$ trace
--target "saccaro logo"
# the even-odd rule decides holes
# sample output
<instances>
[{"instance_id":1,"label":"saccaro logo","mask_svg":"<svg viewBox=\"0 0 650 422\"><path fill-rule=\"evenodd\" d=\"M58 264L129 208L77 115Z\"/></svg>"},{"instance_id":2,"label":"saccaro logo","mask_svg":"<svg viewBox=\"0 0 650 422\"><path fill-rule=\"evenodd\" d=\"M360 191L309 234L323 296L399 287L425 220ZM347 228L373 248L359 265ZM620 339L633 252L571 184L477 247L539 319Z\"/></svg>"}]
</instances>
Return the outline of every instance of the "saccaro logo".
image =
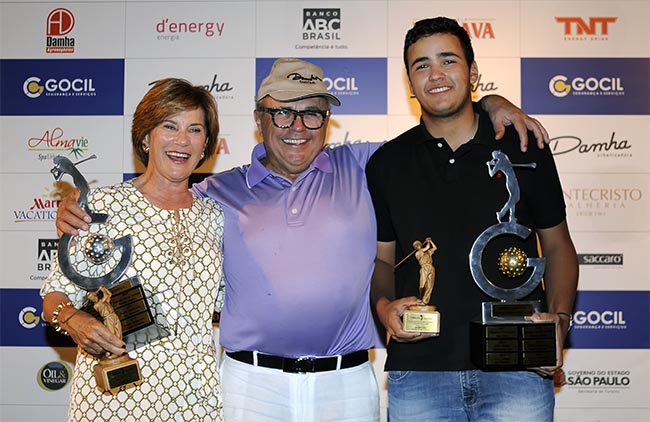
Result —
<instances>
[{"instance_id":1,"label":"saccaro logo","mask_svg":"<svg viewBox=\"0 0 650 422\"><path fill-rule=\"evenodd\" d=\"M574 96L617 96L625 94L624 88L622 84L621 78L601 77L603 78L589 77L575 77L571 79L564 75L556 75L551 78L548 85L549 91L556 97L562 98L568 96L572 91Z\"/></svg>"},{"instance_id":2,"label":"saccaro logo","mask_svg":"<svg viewBox=\"0 0 650 422\"><path fill-rule=\"evenodd\" d=\"M578 254L578 260L580 265L588 265L611 266L623 266L623 254Z\"/></svg>"}]
</instances>

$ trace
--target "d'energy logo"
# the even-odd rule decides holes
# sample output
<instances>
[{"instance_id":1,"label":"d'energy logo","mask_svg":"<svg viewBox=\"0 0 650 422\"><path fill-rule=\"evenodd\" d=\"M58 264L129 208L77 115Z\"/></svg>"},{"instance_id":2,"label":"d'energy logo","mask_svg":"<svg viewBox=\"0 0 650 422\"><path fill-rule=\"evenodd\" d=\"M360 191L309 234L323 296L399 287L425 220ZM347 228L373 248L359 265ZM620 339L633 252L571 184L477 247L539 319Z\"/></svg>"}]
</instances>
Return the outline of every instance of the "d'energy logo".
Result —
<instances>
[{"instance_id":1,"label":"d'energy logo","mask_svg":"<svg viewBox=\"0 0 650 422\"><path fill-rule=\"evenodd\" d=\"M624 89L620 78L615 78L605 77L601 78L591 77L586 78L580 77L576 77L571 80L565 75L555 75L549 82L549 91L556 97L563 98L573 91L573 95L625 95Z\"/></svg>"}]
</instances>

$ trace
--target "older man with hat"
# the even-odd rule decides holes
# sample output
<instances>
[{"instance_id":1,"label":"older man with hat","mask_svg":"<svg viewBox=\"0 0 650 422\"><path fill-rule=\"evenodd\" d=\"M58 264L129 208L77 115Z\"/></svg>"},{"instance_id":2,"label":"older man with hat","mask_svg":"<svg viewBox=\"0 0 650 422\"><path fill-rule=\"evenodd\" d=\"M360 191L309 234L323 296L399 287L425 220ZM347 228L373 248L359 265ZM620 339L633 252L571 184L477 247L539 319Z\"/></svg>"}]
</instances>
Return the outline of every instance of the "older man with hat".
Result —
<instances>
[{"instance_id":1,"label":"older man with hat","mask_svg":"<svg viewBox=\"0 0 650 422\"><path fill-rule=\"evenodd\" d=\"M225 212L224 259L226 297L220 320L220 342L227 351L221 368L226 421L232 421L376 421L379 417L378 388L367 350L380 344L369 306L369 291L375 253L375 221L364 173L365 164L379 144L369 143L324 149L331 105L341 105L337 97L327 93L320 67L298 59L278 59L259 88L254 118L264 141L253 149L251 164L210 177L194 188L196 193L217 199Z\"/></svg>"},{"instance_id":2,"label":"older man with hat","mask_svg":"<svg viewBox=\"0 0 650 422\"><path fill-rule=\"evenodd\" d=\"M264 142L254 147L250 164L209 177L192 189L197 195L215 198L221 205L225 214L224 252L225 300L220 322L220 341L226 352L221 369L225 421L379 421L378 387L367 350L383 344L374 325L369 304L370 285L376 250L376 223L364 171L369 158L381 143L346 144L335 148L324 148L331 105L340 106L339 99L327 92L321 68L303 60L283 58L277 60L259 88L254 117ZM512 117L525 132L525 124L538 124L504 100L495 100L494 108L500 109L494 124L501 125ZM84 212L68 200L57 221L58 230L74 233L70 226L86 228L79 218Z\"/></svg>"}]
</instances>

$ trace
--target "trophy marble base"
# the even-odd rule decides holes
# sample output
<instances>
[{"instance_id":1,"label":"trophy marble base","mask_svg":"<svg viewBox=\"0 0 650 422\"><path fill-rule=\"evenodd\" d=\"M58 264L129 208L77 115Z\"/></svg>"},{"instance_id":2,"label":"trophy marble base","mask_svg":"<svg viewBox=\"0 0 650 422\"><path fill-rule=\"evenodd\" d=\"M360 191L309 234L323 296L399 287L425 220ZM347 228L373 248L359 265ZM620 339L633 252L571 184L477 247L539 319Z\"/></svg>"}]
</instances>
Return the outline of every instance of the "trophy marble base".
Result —
<instances>
[{"instance_id":1,"label":"trophy marble base","mask_svg":"<svg viewBox=\"0 0 650 422\"><path fill-rule=\"evenodd\" d=\"M439 334L440 332L440 314L435 306L421 305L412 305L404 312L402 317L404 330L410 332L432 333Z\"/></svg>"},{"instance_id":2,"label":"trophy marble base","mask_svg":"<svg viewBox=\"0 0 650 422\"><path fill-rule=\"evenodd\" d=\"M491 322L471 321L470 326L471 360L478 367L484 370L524 370L529 368L551 366L556 366L556 323L534 322L529 321L517 322L510 321L504 322Z\"/></svg>"},{"instance_id":3,"label":"trophy marble base","mask_svg":"<svg viewBox=\"0 0 650 422\"><path fill-rule=\"evenodd\" d=\"M114 394L122 389L130 388L141 384L143 380L138 362L134 359L125 354L125 355L113 358L103 358L93 368L93 370L98 388L103 392L107 392Z\"/></svg>"}]
</instances>

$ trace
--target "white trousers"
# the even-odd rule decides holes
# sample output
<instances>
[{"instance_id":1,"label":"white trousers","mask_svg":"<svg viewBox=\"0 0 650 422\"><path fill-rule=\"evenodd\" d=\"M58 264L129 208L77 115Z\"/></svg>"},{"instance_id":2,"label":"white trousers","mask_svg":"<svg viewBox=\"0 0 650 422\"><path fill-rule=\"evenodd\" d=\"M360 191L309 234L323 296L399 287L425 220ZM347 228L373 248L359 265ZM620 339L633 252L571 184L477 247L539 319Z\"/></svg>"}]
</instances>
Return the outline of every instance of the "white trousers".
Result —
<instances>
[{"instance_id":1,"label":"white trousers","mask_svg":"<svg viewBox=\"0 0 650 422\"><path fill-rule=\"evenodd\" d=\"M286 373L281 370L259 367L237 361L223 354L220 369L224 408L224 422L265 422L269 421L286 422L318 422L322 421L351 422L379 422L379 399L378 388L373 368L370 361L355 367L338 370L313 373Z\"/></svg>"}]
</instances>

